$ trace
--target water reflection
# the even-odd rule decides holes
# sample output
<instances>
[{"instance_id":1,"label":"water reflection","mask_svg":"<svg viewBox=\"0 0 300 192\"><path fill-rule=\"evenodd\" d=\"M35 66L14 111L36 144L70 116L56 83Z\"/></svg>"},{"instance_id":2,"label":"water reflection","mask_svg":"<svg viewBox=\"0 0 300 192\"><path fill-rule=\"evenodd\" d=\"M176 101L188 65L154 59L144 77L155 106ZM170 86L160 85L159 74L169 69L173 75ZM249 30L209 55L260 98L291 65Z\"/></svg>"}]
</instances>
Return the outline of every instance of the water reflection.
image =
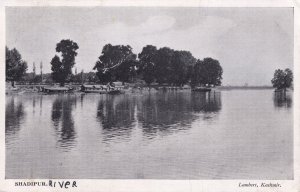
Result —
<instances>
[{"instance_id":1,"label":"water reflection","mask_svg":"<svg viewBox=\"0 0 300 192\"><path fill-rule=\"evenodd\" d=\"M97 112L97 118L99 122L101 122L103 129L103 135L104 141L115 139L124 139L129 138L134 120L134 113L135 105L133 99L127 95L101 95L98 103Z\"/></svg>"},{"instance_id":2,"label":"water reflection","mask_svg":"<svg viewBox=\"0 0 300 192\"><path fill-rule=\"evenodd\" d=\"M42 108L43 102L43 95L40 95L40 101L39 108L40 106L40 111L39 115L41 116L42 114L42 110L43 106Z\"/></svg>"},{"instance_id":3,"label":"water reflection","mask_svg":"<svg viewBox=\"0 0 300 192\"><path fill-rule=\"evenodd\" d=\"M275 107L284 108L290 108L292 105L292 98L291 93L278 92L274 92L273 98L273 102Z\"/></svg>"},{"instance_id":4,"label":"water reflection","mask_svg":"<svg viewBox=\"0 0 300 192\"><path fill-rule=\"evenodd\" d=\"M202 93L178 92L162 93L150 93L133 97L129 95L120 95L116 96L106 95L101 95L98 103L97 112L97 119L101 124L103 128L103 135L104 141L117 140L124 140L129 139L135 123L138 123L143 132L147 138L154 138L159 132L163 135L167 135L177 131L189 129L191 127L191 123L197 118L197 113L207 113L216 112L221 109L221 100L220 93Z\"/></svg>"},{"instance_id":5,"label":"water reflection","mask_svg":"<svg viewBox=\"0 0 300 192\"><path fill-rule=\"evenodd\" d=\"M148 138L152 138L159 133L165 135L182 130L190 129L192 123L197 117L197 113L201 113L216 112L221 109L221 101L220 94L199 93L181 92L173 92L175 93L161 94L150 94L144 97L141 101L138 106L139 112L138 119L142 122L144 135Z\"/></svg>"},{"instance_id":6,"label":"water reflection","mask_svg":"<svg viewBox=\"0 0 300 192\"><path fill-rule=\"evenodd\" d=\"M71 177L97 179L134 179L138 178L153 179L264 179L293 179L293 113L292 96L285 98L275 96L273 105L273 90L233 90L215 94L193 93L189 91L173 92L146 92L127 95L102 95L98 94L72 95L6 95L6 168L5 176L9 179L32 178L53 178L59 179ZM274 106L283 106L278 109ZM78 102L76 107L76 97Z\"/></svg>"},{"instance_id":7,"label":"water reflection","mask_svg":"<svg viewBox=\"0 0 300 192\"><path fill-rule=\"evenodd\" d=\"M85 94L81 94L80 97L80 104L81 108L83 108L84 98Z\"/></svg>"},{"instance_id":8,"label":"water reflection","mask_svg":"<svg viewBox=\"0 0 300 192\"><path fill-rule=\"evenodd\" d=\"M58 137L58 142L61 148L66 149L70 149L74 146L76 137L76 134L74 126L74 122L72 114L73 107L76 103L76 96L68 95L58 95L55 99L52 105L52 110L51 119L53 123L53 127L55 128L56 133Z\"/></svg>"},{"instance_id":9,"label":"water reflection","mask_svg":"<svg viewBox=\"0 0 300 192\"><path fill-rule=\"evenodd\" d=\"M191 102L193 107L193 111L196 112L218 112L221 108L221 92L217 92L213 91L213 92L204 93L200 92L193 92L191 95Z\"/></svg>"},{"instance_id":10,"label":"water reflection","mask_svg":"<svg viewBox=\"0 0 300 192\"><path fill-rule=\"evenodd\" d=\"M139 110L138 117L139 121L142 122L143 132L151 138L150 136L155 136L159 132L165 132L166 134L175 131L183 129L187 129L190 125L194 117L191 113L191 108L190 101L188 101L188 97L184 94L177 93L159 94L151 94L144 96L138 106L138 112Z\"/></svg>"},{"instance_id":11,"label":"water reflection","mask_svg":"<svg viewBox=\"0 0 300 192\"><path fill-rule=\"evenodd\" d=\"M33 115L35 113L36 99L35 95L34 97L33 95L32 102L32 109Z\"/></svg>"},{"instance_id":12,"label":"water reflection","mask_svg":"<svg viewBox=\"0 0 300 192\"><path fill-rule=\"evenodd\" d=\"M5 123L5 132L6 136L12 136L16 134L20 131L20 125L21 125L25 115L23 103L22 101L16 101L15 97L13 95L12 97L6 100L6 104ZM10 139L6 137L6 141L8 141Z\"/></svg>"}]
</instances>

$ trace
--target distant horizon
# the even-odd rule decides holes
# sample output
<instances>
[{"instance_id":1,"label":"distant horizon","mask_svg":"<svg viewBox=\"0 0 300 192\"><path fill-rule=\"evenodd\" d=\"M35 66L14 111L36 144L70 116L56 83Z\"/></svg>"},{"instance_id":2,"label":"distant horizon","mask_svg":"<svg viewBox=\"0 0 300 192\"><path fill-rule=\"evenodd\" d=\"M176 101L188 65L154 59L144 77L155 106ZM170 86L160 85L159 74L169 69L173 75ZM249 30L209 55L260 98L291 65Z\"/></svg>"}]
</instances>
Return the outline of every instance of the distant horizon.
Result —
<instances>
[{"instance_id":1,"label":"distant horizon","mask_svg":"<svg viewBox=\"0 0 300 192\"><path fill-rule=\"evenodd\" d=\"M224 71L222 85L242 86L246 83L250 86L269 86L275 70L289 68L293 70L293 8L170 8L98 7L81 8L76 7L6 7L6 44L10 49L15 48L21 53L22 57L28 64L28 73L32 72L32 66L35 61L37 75L40 71L39 67L41 60L43 64L43 73L51 73L50 61L54 57L56 44L63 39L70 39L78 43L79 47L73 72L76 67L78 71L91 72L93 67L101 52L104 45L110 43L114 45L129 45L133 48L133 52L138 55L145 45L153 45L158 48L167 47L176 50L183 50L190 51L197 60L209 57L219 60Z\"/></svg>"}]
</instances>

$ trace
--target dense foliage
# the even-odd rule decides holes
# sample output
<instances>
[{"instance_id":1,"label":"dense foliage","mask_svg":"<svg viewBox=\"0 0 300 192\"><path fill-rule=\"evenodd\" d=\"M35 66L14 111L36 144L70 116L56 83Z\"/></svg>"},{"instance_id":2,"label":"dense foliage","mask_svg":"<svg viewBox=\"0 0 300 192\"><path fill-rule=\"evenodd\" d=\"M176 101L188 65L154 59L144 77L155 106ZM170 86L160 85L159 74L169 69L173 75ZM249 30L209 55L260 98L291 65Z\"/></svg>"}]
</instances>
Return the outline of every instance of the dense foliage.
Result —
<instances>
[{"instance_id":1,"label":"dense foliage","mask_svg":"<svg viewBox=\"0 0 300 192\"><path fill-rule=\"evenodd\" d=\"M195 65L192 74L191 84L194 85L199 85L203 86L210 85L215 85L213 86L221 85L223 70L218 60L217 60L210 58L206 58L203 60L198 60Z\"/></svg>"},{"instance_id":2,"label":"dense foliage","mask_svg":"<svg viewBox=\"0 0 300 192\"><path fill-rule=\"evenodd\" d=\"M22 57L18 50L14 48L10 50L7 46L6 48L6 81L10 81L12 82L12 86L14 86L14 82L22 80L26 72L27 68L27 64L26 62L22 60Z\"/></svg>"},{"instance_id":3,"label":"dense foliage","mask_svg":"<svg viewBox=\"0 0 300 192\"><path fill-rule=\"evenodd\" d=\"M97 75L99 79L102 83L107 83L113 81L117 81L128 82L133 75L134 77L135 71L135 66L137 65L136 56L137 55L133 54L132 49L129 45L126 46L122 45L118 45L114 46L110 44L108 44L103 47L102 52L97 61L93 69L97 69Z\"/></svg>"},{"instance_id":4,"label":"dense foliage","mask_svg":"<svg viewBox=\"0 0 300 192\"><path fill-rule=\"evenodd\" d=\"M83 71L78 73L75 67L75 74L72 73L72 69L75 64L75 58L77 55L78 44L69 39L67 40L61 40L56 46L56 50L59 54L54 56L50 62L52 71L51 76L43 76L43 81L40 76L35 74L35 64L34 67L34 73L26 75L26 82L33 83L50 83L54 82L58 83L62 86L67 82L71 82L80 84L85 83L99 83L104 84L116 81L127 82L141 82L142 79L148 86L153 83L163 85L181 86L188 84L195 86L214 86L221 85L223 71L219 61L211 58L206 58L202 60L196 59L189 51L179 50L174 50L168 47L158 48L152 45L146 45L138 55L134 54L130 45L116 45L106 44L103 48L100 55L93 68L96 72L83 73ZM27 68L26 62L22 61L19 53L15 49L7 54L7 65L16 66L15 68L24 70L15 70L24 74ZM11 70L7 72L7 80L9 74L12 80L12 67L6 67ZM13 73L19 78L22 74ZM14 59L10 59L14 53ZM12 65L13 61L18 64Z\"/></svg>"},{"instance_id":5,"label":"dense foliage","mask_svg":"<svg viewBox=\"0 0 300 192\"><path fill-rule=\"evenodd\" d=\"M70 77L72 73L72 69L75 64L75 58L77 54L76 50L79 48L76 42L70 41L72 40L66 39L68 40L61 40L56 46L56 52L61 53L62 58L61 60L59 56L55 55L51 61L52 68L51 66L52 73L52 77L54 81L60 83L61 86L64 86L64 84L69 77L70 79Z\"/></svg>"},{"instance_id":6,"label":"dense foliage","mask_svg":"<svg viewBox=\"0 0 300 192\"><path fill-rule=\"evenodd\" d=\"M138 60L136 60L136 55L132 53L132 49L128 44L127 46L121 45L112 46L111 44L108 44L103 47L102 53L99 57L99 59L96 63L94 69L96 69L98 77L101 83L105 83L115 81L129 82L137 77L145 81L145 83L149 85L155 82L159 84L164 84L180 86L192 82L192 85L200 85L204 86L213 85L221 85L222 75L223 71L222 68L217 60L210 58L205 58L203 61L195 59L189 51L180 51L174 50L168 47L164 47L159 49L152 45L146 45L138 55Z\"/></svg>"},{"instance_id":7,"label":"dense foliage","mask_svg":"<svg viewBox=\"0 0 300 192\"><path fill-rule=\"evenodd\" d=\"M285 91L287 87L288 88L292 86L293 78L293 74L291 70L287 68L288 69L283 70L279 69L275 70L273 79L271 81L273 85L273 87L279 90L280 89L284 89Z\"/></svg>"},{"instance_id":8,"label":"dense foliage","mask_svg":"<svg viewBox=\"0 0 300 192\"><path fill-rule=\"evenodd\" d=\"M89 72L85 73L82 71L81 73L69 75L71 76L65 81L66 83L81 84L87 83L90 84L99 83L99 80L95 72ZM55 83L53 80L52 74L51 73L47 73L43 74L43 80L42 82L41 75L35 75L32 73L26 73L24 77L22 82L24 83L31 84L51 84Z\"/></svg>"},{"instance_id":9,"label":"dense foliage","mask_svg":"<svg viewBox=\"0 0 300 192\"><path fill-rule=\"evenodd\" d=\"M138 54L139 61L139 65L137 69L138 74L140 74L142 78L148 85L155 81L155 62L157 55L157 49L156 47L151 45L148 45L143 48L141 53Z\"/></svg>"}]
</instances>

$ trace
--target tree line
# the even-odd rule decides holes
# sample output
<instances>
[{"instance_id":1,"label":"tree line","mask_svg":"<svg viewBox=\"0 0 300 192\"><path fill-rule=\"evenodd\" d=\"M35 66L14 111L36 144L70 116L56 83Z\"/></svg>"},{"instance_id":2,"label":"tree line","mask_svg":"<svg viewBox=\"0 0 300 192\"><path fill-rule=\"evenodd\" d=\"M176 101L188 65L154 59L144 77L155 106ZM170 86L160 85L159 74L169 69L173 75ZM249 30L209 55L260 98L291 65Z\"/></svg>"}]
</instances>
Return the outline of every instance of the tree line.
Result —
<instances>
[{"instance_id":1,"label":"tree line","mask_svg":"<svg viewBox=\"0 0 300 192\"><path fill-rule=\"evenodd\" d=\"M148 85L152 83L180 86L187 84L194 86L216 86L221 85L223 70L218 60L212 58L196 59L189 51L179 50L174 50L168 47L158 48L152 45L146 45L138 55L132 52L131 46L127 45L116 45L106 44L103 48L101 53L93 68L97 72L92 72L84 73L82 70L79 74L75 68L75 75L72 72L79 47L77 43L68 39L62 40L57 44L55 49L57 53L52 59L50 63L52 72L51 74L45 74L43 78L46 79L46 83L60 83L61 87L67 82L86 83L109 83L114 81L131 82L142 80ZM16 48L10 49L6 46L6 81L11 81L13 87L15 81L29 81L33 83L37 83L42 81L42 77L35 74L35 68L33 73L26 73L28 67L27 62L23 60L21 55ZM292 86L293 78L293 72L288 68L284 70L280 69L275 70L273 78L271 81L273 87L279 90L285 90Z\"/></svg>"},{"instance_id":2,"label":"tree line","mask_svg":"<svg viewBox=\"0 0 300 192\"><path fill-rule=\"evenodd\" d=\"M133 82L137 79L143 79L148 86L152 83L165 84L179 86L189 83L192 85L212 86L221 85L223 70L218 60L210 58L206 58L202 60L195 58L189 51L175 50L168 47L158 48L152 45L144 46L141 52L137 55L132 52L132 48L128 45L116 45L106 44L103 48L101 53L93 69L97 71L96 73L101 83L108 83L114 81Z\"/></svg>"},{"instance_id":3,"label":"tree line","mask_svg":"<svg viewBox=\"0 0 300 192\"><path fill-rule=\"evenodd\" d=\"M58 53L52 59L50 63L52 72L51 77L54 82L59 83L62 87L67 82L83 82L83 75L88 76L88 82L106 84L114 81L129 82L135 82L142 79L148 86L152 83L180 86L189 83L194 86L198 85L205 86L212 86L221 85L222 76L223 70L218 60L210 58L206 58L202 60L195 58L189 51L177 50L166 47L158 48L152 45L145 46L139 54L134 54L130 45L116 45L106 44L103 48L101 53L93 68L97 72L90 74L81 72L73 74L72 72L79 47L77 43L71 40L67 39L57 43L55 51ZM9 50L6 46L6 80L13 82L23 80L25 76L33 82L37 82L42 78L37 75L26 75L27 63L21 59L21 54L15 49ZM47 79L49 83L52 80Z\"/></svg>"}]
</instances>

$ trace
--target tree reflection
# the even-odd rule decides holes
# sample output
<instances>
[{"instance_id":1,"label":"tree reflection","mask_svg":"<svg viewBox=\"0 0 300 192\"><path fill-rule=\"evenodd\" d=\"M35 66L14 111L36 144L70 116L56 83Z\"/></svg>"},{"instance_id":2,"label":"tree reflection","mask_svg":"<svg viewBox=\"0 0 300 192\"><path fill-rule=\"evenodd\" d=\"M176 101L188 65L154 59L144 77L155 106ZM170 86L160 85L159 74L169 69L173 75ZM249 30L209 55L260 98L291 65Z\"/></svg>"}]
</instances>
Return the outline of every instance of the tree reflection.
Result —
<instances>
[{"instance_id":1,"label":"tree reflection","mask_svg":"<svg viewBox=\"0 0 300 192\"><path fill-rule=\"evenodd\" d=\"M80 104L81 108L83 108L84 98L85 94L81 94L80 97Z\"/></svg>"},{"instance_id":2,"label":"tree reflection","mask_svg":"<svg viewBox=\"0 0 300 192\"><path fill-rule=\"evenodd\" d=\"M68 95L58 95L54 101L52 105L52 112L51 117L53 124L54 127L59 138L58 142L59 142L61 148L68 149L69 149L73 147L75 142L76 134L74 127L74 121L72 115L73 106L75 105L76 101L76 96Z\"/></svg>"},{"instance_id":3,"label":"tree reflection","mask_svg":"<svg viewBox=\"0 0 300 192\"><path fill-rule=\"evenodd\" d=\"M134 119L134 100L127 95L102 95L102 98L99 100L97 110L97 118L99 122L101 122L103 128L103 132L104 140L110 140L115 138L124 139L129 137Z\"/></svg>"},{"instance_id":4,"label":"tree reflection","mask_svg":"<svg viewBox=\"0 0 300 192\"><path fill-rule=\"evenodd\" d=\"M34 95L32 99L32 103L33 115L35 113L36 99L36 97Z\"/></svg>"},{"instance_id":5,"label":"tree reflection","mask_svg":"<svg viewBox=\"0 0 300 192\"><path fill-rule=\"evenodd\" d=\"M165 93L161 92L155 92L137 96L125 95L112 96L110 95L102 95L98 103L97 112L97 120L102 123L104 140L118 139L118 141L126 139L130 137L131 131L136 124L148 138L154 138L158 133L165 134L169 134L188 129L190 128L193 121L199 118L199 113L206 113L208 114L218 112L221 108L221 97L220 93L209 94L202 93L180 92L169 92Z\"/></svg>"},{"instance_id":6,"label":"tree reflection","mask_svg":"<svg viewBox=\"0 0 300 192\"><path fill-rule=\"evenodd\" d=\"M143 125L143 131L144 131L150 134L154 134L158 131L162 131L166 132L173 131L174 128L178 130L181 129L186 129L190 124L195 117L191 114L191 107L189 99L185 94L175 93L169 92L171 93L151 94L144 96L141 102L138 106L139 112L138 117L139 121L141 121Z\"/></svg>"},{"instance_id":7,"label":"tree reflection","mask_svg":"<svg viewBox=\"0 0 300 192\"><path fill-rule=\"evenodd\" d=\"M162 93L150 94L144 97L141 102L138 106L139 112L138 119L142 122L143 126L143 130L149 138L150 137L160 132L167 134L178 131L190 128L193 121L198 118L197 113L205 113L216 112L221 109L221 101L220 94L197 93L183 92L170 92L168 93Z\"/></svg>"},{"instance_id":8,"label":"tree reflection","mask_svg":"<svg viewBox=\"0 0 300 192\"><path fill-rule=\"evenodd\" d=\"M274 92L273 98L273 102L275 107L284 108L290 108L292 105L292 98L290 94L291 93L281 92Z\"/></svg>"},{"instance_id":9,"label":"tree reflection","mask_svg":"<svg viewBox=\"0 0 300 192\"><path fill-rule=\"evenodd\" d=\"M5 118L5 132L6 136L13 135L15 135L20 130L20 126L24 118L25 114L23 104L24 103L16 101L14 96L10 97L12 98L7 98Z\"/></svg>"},{"instance_id":10,"label":"tree reflection","mask_svg":"<svg viewBox=\"0 0 300 192\"><path fill-rule=\"evenodd\" d=\"M42 110L43 106L42 108L43 102L43 95L40 95L40 105L39 103L40 111L40 115L39 113L40 117L42 114Z\"/></svg>"},{"instance_id":11,"label":"tree reflection","mask_svg":"<svg viewBox=\"0 0 300 192\"><path fill-rule=\"evenodd\" d=\"M221 92L195 92L191 93L191 102L193 107L193 111L196 112L207 112L205 113L212 112L218 112L221 108Z\"/></svg>"}]
</instances>

